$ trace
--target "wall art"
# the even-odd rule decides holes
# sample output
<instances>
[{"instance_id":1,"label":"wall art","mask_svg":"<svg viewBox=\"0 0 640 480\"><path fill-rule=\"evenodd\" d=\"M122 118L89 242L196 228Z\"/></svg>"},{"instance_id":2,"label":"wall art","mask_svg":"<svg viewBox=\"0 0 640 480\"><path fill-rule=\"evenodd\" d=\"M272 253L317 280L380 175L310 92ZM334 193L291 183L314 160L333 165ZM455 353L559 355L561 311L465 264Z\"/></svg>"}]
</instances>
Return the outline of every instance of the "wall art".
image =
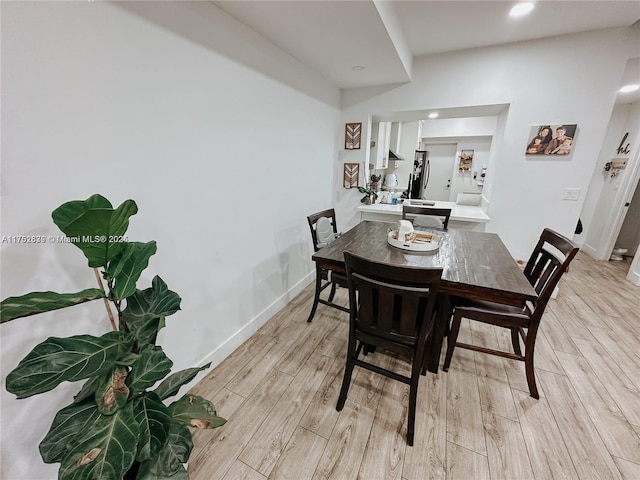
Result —
<instances>
[{"instance_id":1,"label":"wall art","mask_svg":"<svg viewBox=\"0 0 640 480\"><path fill-rule=\"evenodd\" d=\"M630 143L624 143L626 142L630 132L626 132L622 138L622 139L619 146L615 152L619 155L628 155L630 152L630 148L629 150Z\"/></svg>"},{"instance_id":2,"label":"wall art","mask_svg":"<svg viewBox=\"0 0 640 480\"><path fill-rule=\"evenodd\" d=\"M526 155L570 155L575 144L575 136L577 128L577 124L571 124L555 125L548 124L530 127L529 142L526 148Z\"/></svg>"},{"instance_id":3,"label":"wall art","mask_svg":"<svg viewBox=\"0 0 640 480\"><path fill-rule=\"evenodd\" d=\"M470 171L473 159L474 153L474 149L469 149L467 150L461 150L459 161L459 171L462 172Z\"/></svg>"},{"instance_id":4,"label":"wall art","mask_svg":"<svg viewBox=\"0 0 640 480\"><path fill-rule=\"evenodd\" d=\"M343 184L344 188L353 188L359 186L359 163L345 163L343 172Z\"/></svg>"},{"instance_id":5,"label":"wall art","mask_svg":"<svg viewBox=\"0 0 640 480\"><path fill-rule=\"evenodd\" d=\"M345 129L345 149L349 150L360 149L361 147L361 137L362 123L347 123Z\"/></svg>"}]
</instances>

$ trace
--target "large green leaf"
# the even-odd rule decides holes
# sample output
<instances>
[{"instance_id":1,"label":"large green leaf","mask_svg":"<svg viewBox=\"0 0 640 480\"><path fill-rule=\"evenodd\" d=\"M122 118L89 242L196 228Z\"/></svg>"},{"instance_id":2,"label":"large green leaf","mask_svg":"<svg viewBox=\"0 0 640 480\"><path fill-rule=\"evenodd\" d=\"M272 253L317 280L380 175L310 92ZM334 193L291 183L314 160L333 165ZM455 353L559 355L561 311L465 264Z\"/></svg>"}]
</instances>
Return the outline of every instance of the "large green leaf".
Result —
<instances>
[{"instance_id":1,"label":"large green leaf","mask_svg":"<svg viewBox=\"0 0 640 480\"><path fill-rule=\"evenodd\" d=\"M160 398L153 392L148 392L134 399L134 412L135 418L139 426L140 435L137 453L136 460L141 462L158 456L167 443L169 436L170 428L173 421L166 406L162 402Z\"/></svg>"},{"instance_id":2,"label":"large green leaf","mask_svg":"<svg viewBox=\"0 0 640 480\"><path fill-rule=\"evenodd\" d=\"M67 338L58 338L52 337L37 345L18 365L6 378L6 387L8 391L22 398L51 390L64 381L76 381L105 373L111 369L119 357L131 347L132 343L131 336L122 332L110 332L100 337L85 335L74 336Z\"/></svg>"},{"instance_id":3,"label":"large green leaf","mask_svg":"<svg viewBox=\"0 0 640 480\"><path fill-rule=\"evenodd\" d=\"M168 289L167 285L159 276L155 276L152 281L152 286L144 290L136 290L134 294L126 299L128 305L122 313L128 323L139 323L145 320L153 318L169 316L180 310L180 305L181 299L178 294Z\"/></svg>"},{"instance_id":4,"label":"large green leaf","mask_svg":"<svg viewBox=\"0 0 640 480\"><path fill-rule=\"evenodd\" d=\"M77 403L87 398L96 396L94 395L99 386L103 384L105 378L101 376L94 376L87 380L80 391L74 397L74 402ZM128 367L134 363L138 357L138 354L131 352L126 352L124 355L118 358L116 365L124 367Z\"/></svg>"},{"instance_id":5,"label":"large green leaf","mask_svg":"<svg viewBox=\"0 0 640 480\"><path fill-rule=\"evenodd\" d=\"M103 376L92 376L86 381L81 389L74 397L74 403L79 403L88 398L95 398L95 393L98 387L103 381Z\"/></svg>"},{"instance_id":6,"label":"large green leaf","mask_svg":"<svg viewBox=\"0 0 640 480\"><path fill-rule=\"evenodd\" d=\"M129 397L130 390L125 383L128 373L127 368L121 365L115 365L112 370L103 376L102 380L97 386L95 394L95 398L98 409L101 414L107 415L111 415L124 406Z\"/></svg>"},{"instance_id":7,"label":"large green leaf","mask_svg":"<svg viewBox=\"0 0 640 480\"><path fill-rule=\"evenodd\" d=\"M137 242L124 243L121 248L120 252L110 261L106 271L107 278L114 279L114 295L116 300L121 300L133 294L136 290L136 283L144 269L148 266L149 258L157 252L156 241L151 241L147 243Z\"/></svg>"},{"instance_id":8,"label":"large green leaf","mask_svg":"<svg viewBox=\"0 0 640 480\"><path fill-rule=\"evenodd\" d=\"M173 421L170 428L167 442L156 458L143 462L136 480L145 479L151 480L171 478L178 473L177 479L181 479L180 472L185 469L183 465L189 458L193 445L191 433L189 429L185 426Z\"/></svg>"},{"instance_id":9,"label":"large green leaf","mask_svg":"<svg viewBox=\"0 0 640 480\"><path fill-rule=\"evenodd\" d=\"M49 291L43 292L33 292L17 297L8 297L0 303L0 324L14 319L55 310L75 305L89 301L106 297L105 293L102 289L94 288L89 288L76 293L69 293L63 294Z\"/></svg>"},{"instance_id":10,"label":"large green leaf","mask_svg":"<svg viewBox=\"0 0 640 480\"><path fill-rule=\"evenodd\" d=\"M226 423L225 419L218 416L214 406L210 401L199 396L190 394L186 394L180 399L169 406L169 410L173 418L177 421L185 425L203 429L211 429L216 428Z\"/></svg>"},{"instance_id":11,"label":"large green leaf","mask_svg":"<svg viewBox=\"0 0 640 480\"><path fill-rule=\"evenodd\" d=\"M133 200L127 200L114 210L110 202L105 198L96 194L85 200L67 202L56 209L52 214L53 222L70 238L72 243L83 251L90 267L97 267L106 266L111 259L120 252L125 239L122 237L127 230L130 216L137 214L137 206Z\"/></svg>"},{"instance_id":12,"label":"large green leaf","mask_svg":"<svg viewBox=\"0 0 640 480\"><path fill-rule=\"evenodd\" d=\"M180 295L168 289L167 285L159 276L155 276L152 281L152 286L144 290L138 290L126 299L127 306L122 313L122 320L126 324L126 328L134 334L138 347L142 348L145 344L154 343L158 332L164 325L164 318L180 310Z\"/></svg>"},{"instance_id":13,"label":"large green leaf","mask_svg":"<svg viewBox=\"0 0 640 480\"><path fill-rule=\"evenodd\" d=\"M134 394L141 392L155 384L159 380L165 377L171 370L173 363L159 346L147 345L141 352L136 361L132 364L132 368L126 383Z\"/></svg>"},{"instance_id":14,"label":"large green leaf","mask_svg":"<svg viewBox=\"0 0 640 480\"><path fill-rule=\"evenodd\" d=\"M62 460L58 475L59 480L121 480L123 475L134 462L139 434L138 424L135 420L132 402L128 402L125 406L112 415L107 416L103 415L72 444L68 448Z\"/></svg>"},{"instance_id":15,"label":"large green leaf","mask_svg":"<svg viewBox=\"0 0 640 480\"><path fill-rule=\"evenodd\" d=\"M101 416L93 399L79 403L74 403L60 410L56 415L48 433L39 445L40 453L45 463L51 463L60 462L69 445L76 441L79 434L91 429Z\"/></svg>"},{"instance_id":16,"label":"large green leaf","mask_svg":"<svg viewBox=\"0 0 640 480\"><path fill-rule=\"evenodd\" d=\"M176 395L181 387L189 382L201 371L209 368L212 362L210 362L199 368L196 367L183 370L175 373L166 378L154 391L163 400L169 397Z\"/></svg>"}]
</instances>

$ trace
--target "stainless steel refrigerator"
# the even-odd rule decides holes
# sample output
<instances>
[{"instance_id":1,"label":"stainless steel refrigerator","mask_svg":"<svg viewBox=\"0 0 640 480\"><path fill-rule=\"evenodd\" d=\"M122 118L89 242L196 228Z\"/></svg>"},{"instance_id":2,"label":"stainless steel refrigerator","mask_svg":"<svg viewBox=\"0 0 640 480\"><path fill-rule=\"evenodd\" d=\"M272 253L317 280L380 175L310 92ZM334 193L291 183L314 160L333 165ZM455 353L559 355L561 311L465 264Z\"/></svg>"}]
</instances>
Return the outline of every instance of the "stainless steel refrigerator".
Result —
<instances>
[{"instance_id":1,"label":"stainless steel refrigerator","mask_svg":"<svg viewBox=\"0 0 640 480\"><path fill-rule=\"evenodd\" d=\"M411 175L410 173L408 190L409 192L409 198L414 199L421 199L425 188L428 182L430 170L429 158L428 157L429 152L424 150L415 150L414 161Z\"/></svg>"}]
</instances>

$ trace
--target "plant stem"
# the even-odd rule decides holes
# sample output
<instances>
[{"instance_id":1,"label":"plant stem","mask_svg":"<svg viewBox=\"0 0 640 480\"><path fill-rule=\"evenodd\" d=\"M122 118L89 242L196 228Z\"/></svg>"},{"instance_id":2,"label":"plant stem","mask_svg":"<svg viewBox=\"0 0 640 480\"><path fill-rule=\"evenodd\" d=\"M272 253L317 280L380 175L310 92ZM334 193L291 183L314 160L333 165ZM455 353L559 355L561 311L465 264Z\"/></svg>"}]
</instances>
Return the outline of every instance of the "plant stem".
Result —
<instances>
[{"instance_id":1,"label":"plant stem","mask_svg":"<svg viewBox=\"0 0 640 480\"><path fill-rule=\"evenodd\" d=\"M118 330L116 323L107 298L102 298L113 330L116 331ZM97 268L93 268L99 287L104 291L104 286L100 275Z\"/></svg>"}]
</instances>

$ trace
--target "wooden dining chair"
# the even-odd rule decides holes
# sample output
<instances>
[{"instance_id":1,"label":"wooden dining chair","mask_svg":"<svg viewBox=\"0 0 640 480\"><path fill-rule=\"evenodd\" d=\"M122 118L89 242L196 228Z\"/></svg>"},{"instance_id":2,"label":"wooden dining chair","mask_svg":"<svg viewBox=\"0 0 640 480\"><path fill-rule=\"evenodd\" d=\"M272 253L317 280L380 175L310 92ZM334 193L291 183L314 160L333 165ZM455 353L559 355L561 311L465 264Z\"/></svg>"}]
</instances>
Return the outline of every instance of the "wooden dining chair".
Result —
<instances>
[{"instance_id":1,"label":"wooden dining chair","mask_svg":"<svg viewBox=\"0 0 640 480\"><path fill-rule=\"evenodd\" d=\"M534 370L534 351L537 333L544 310L555 288L579 249L571 240L550 229L544 229L535 248L524 269L525 275L538 294L538 298L521 309L497 303L469 301L454 299L453 319L447 342L447 349L443 367L443 371L448 371L454 350L457 347L495 355L524 362L530 395L534 398L539 399ZM513 353L497 350L475 345L457 342L462 318L510 329ZM520 337L524 344L524 356L521 351Z\"/></svg>"},{"instance_id":2,"label":"wooden dining chair","mask_svg":"<svg viewBox=\"0 0 640 480\"><path fill-rule=\"evenodd\" d=\"M356 365L409 385L409 401L407 431L407 444L413 445L418 383L422 368L425 363L427 338L432 330L435 319L435 302L443 269L438 267L430 268L414 268L380 263L346 252L344 254L349 292L350 322L347 357L342 386L336 408L339 412L344 407L350 384L353 370ZM411 361L411 373L409 377L365 361L366 356L372 351L381 352L387 351L408 357Z\"/></svg>"},{"instance_id":3,"label":"wooden dining chair","mask_svg":"<svg viewBox=\"0 0 640 480\"><path fill-rule=\"evenodd\" d=\"M406 219L411 220L416 227L439 228L437 229L447 230L451 213L451 209L408 205L403 205L402 219Z\"/></svg>"},{"instance_id":4,"label":"wooden dining chair","mask_svg":"<svg viewBox=\"0 0 640 480\"><path fill-rule=\"evenodd\" d=\"M311 322L317 309L318 303L333 307L345 312L349 312L349 308L333 302L337 287L347 287L347 283L346 276L323 268L319 268L316 263L316 281L313 305L309 316L306 322ZM336 220L335 210L332 208L309 215L307 218L311 234L314 251L315 253L321 248L330 244L333 240L339 236ZM329 287L331 287L329 295L327 299L321 298L321 292Z\"/></svg>"}]
</instances>

